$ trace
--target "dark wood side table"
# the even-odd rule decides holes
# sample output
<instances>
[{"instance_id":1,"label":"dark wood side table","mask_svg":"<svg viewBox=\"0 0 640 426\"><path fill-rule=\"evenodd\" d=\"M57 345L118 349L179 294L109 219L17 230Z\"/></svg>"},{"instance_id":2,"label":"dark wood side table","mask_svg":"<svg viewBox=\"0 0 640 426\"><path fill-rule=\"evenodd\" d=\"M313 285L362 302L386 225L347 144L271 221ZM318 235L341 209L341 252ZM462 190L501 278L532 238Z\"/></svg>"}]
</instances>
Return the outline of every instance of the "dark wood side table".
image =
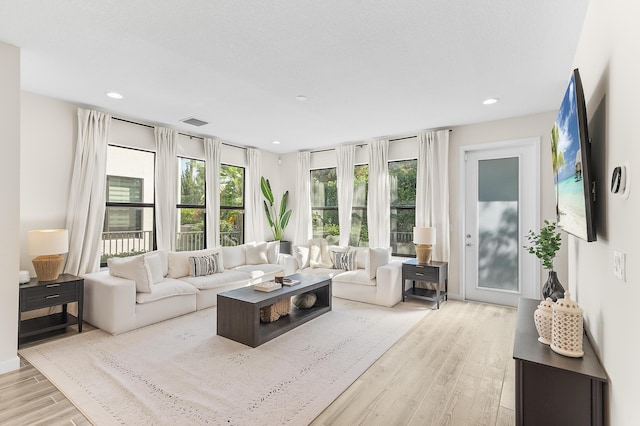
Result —
<instances>
[{"instance_id":1,"label":"dark wood side table","mask_svg":"<svg viewBox=\"0 0 640 426\"><path fill-rule=\"evenodd\" d=\"M78 332L82 332L82 324L84 284L84 279L68 274L60 274L57 280L43 282L39 282L37 278L33 278L27 283L19 285L19 316L18 345L27 341L35 340L35 336L57 330L66 329L70 325L78 324ZM62 305L62 312L25 320L21 320L21 313L37 309L53 307ZM78 313L77 317L67 312L67 303L78 302Z\"/></svg>"},{"instance_id":2,"label":"dark wood side table","mask_svg":"<svg viewBox=\"0 0 640 426\"><path fill-rule=\"evenodd\" d=\"M448 297L448 263L435 261L425 264L418 263L417 259L413 258L403 262L402 269L402 301L404 302L406 297L411 297L436 302L436 308L439 309L440 301L446 301ZM421 288L416 288L416 281L430 282L436 284L436 290ZM408 280L412 281L412 287L405 289L406 281ZM440 289L444 285L444 292Z\"/></svg>"},{"instance_id":3,"label":"dark wood side table","mask_svg":"<svg viewBox=\"0 0 640 426\"><path fill-rule=\"evenodd\" d=\"M584 356L580 358L571 358L555 353L550 347L539 342L533 316L540 300L521 298L519 302L513 354L515 362L516 410L516 425L590 425L595 426L604 424L604 386L607 382L607 376L585 334L583 341Z\"/></svg>"}]
</instances>

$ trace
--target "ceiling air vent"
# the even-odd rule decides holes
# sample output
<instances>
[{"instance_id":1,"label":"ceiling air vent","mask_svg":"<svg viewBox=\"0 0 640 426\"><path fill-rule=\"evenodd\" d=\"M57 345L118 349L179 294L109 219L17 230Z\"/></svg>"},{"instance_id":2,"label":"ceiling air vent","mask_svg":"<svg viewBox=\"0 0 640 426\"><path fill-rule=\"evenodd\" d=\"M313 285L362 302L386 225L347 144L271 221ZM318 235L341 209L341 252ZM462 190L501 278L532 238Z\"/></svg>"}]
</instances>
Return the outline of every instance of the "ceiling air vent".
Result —
<instances>
[{"instance_id":1,"label":"ceiling air vent","mask_svg":"<svg viewBox=\"0 0 640 426\"><path fill-rule=\"evenodd\" d=\"M188 124L199 127L205 125L209 124L208 122L191 117L192 118L188 118L181 120L181 121Z\"/></svg>"}]
</instances>

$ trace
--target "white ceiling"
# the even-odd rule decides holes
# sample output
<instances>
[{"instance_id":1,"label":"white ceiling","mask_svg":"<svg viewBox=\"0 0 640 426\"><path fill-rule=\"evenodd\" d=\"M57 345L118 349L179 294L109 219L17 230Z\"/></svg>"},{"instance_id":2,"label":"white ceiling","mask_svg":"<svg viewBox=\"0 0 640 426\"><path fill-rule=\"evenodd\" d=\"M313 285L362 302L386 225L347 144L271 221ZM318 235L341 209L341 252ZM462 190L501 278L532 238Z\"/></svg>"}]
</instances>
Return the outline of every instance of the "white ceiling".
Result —
<instances>
[{"instance_id":1,"label":"white ceiling","mask_svg":"<svg viewBox=\"0 0 640 426\"><path fill-rule=\"evenodd\" d=\"M554 110L558 107L570 75L573 58L589 0L239 0L65 0L0 0L0 41L22 47L22 89L106 110L120 117L164 124L190 134L215 136L236 144L256 147L277 153L331 146L344 143ZM179 122L191 116L211 123L199 128ZM481 104L486 97L499 97L502 101L489 107ZM122 101L105 97L108 90L123 93ZM297 95L306 95L307 102L296 101Z\"/></svg>"}]
</instances>

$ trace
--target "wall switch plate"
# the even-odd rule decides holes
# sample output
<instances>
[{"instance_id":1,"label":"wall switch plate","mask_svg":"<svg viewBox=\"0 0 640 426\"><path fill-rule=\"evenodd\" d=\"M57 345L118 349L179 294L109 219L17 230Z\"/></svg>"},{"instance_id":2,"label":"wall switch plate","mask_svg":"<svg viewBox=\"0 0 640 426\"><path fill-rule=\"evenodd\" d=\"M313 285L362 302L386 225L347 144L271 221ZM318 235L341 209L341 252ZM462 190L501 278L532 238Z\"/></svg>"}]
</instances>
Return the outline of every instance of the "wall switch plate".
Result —
<instances>
[{"instance_id":1,"label":"wall switch plate","mask_svg":"<svg viewBox=\"0 0 640 426\"><path fill-rule=\"evenodd\" d=\"M614 249L613 258L613 272L615 276L625 282L625 253L615 250Z\"/></svg>"}]
</instances>

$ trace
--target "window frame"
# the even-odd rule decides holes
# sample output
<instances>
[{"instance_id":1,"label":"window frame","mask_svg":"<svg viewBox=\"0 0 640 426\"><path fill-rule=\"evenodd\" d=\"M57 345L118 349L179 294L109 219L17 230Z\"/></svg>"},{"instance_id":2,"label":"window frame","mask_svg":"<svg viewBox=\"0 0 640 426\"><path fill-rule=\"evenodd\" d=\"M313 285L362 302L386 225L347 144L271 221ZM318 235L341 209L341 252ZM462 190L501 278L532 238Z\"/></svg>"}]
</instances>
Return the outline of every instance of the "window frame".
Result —
<instances>
[{"instance_id":1,"label":"window frame","mask_svg":"<svg viewBox=\"0 0 640 426\"><path fill-rule=\"evenodd\" d=\"M414 214L413 216L414 220L413 222L415 227L416 220L415 213L416 209L417 189L417 158L407 158L403 159L388 161L388 167L393 163L408 162L410 161L415 162L416 172L416 177L415 188L416 188L414 201L414 205L406 204L402 204L392 205L390 199L390 216L395 209L396 211L403 210L413 210ZM416 256L414 246L413 253L399 253L392 251L391 255L397 257L406 257L411 258ZM390 227L390 233L394 232ZM391 178L391 173L389 173L389 177ZM390 240L391 242L391 235ZM391 222L390 225L391 228Z\"/></svg>"},{"instance_id":2,"label":"window frame","mask_svg":"<svg viewBox=\"0 0 640 426\"><path fill-rule=\"evenodd\" d=\"M219 213L220 225L222 222L223 211L229 211L238 210L242 211L242 231L240 234L242 240L237 244L240 245L244 244L245 240L245 232L246 200L246 167L230 164L221 163L220 171L222 171L222 167L233 167L242 170L242 202L241 206L237 206L225 205L222 204L222 193L220 190L219 196L220 206ZM220 241L220 245L224 246L222 239ZM220 236L223 232L219 229Z\"/></svg>"},{"instance_id":3,"label":"window frame","mask_svg":"<svg viewBox=\"0 0 640 426\"><path fill-rule=\"evenodd\" d=\"M203 191L204 197L204 202L202 205L196 204L186 204L178 202L176 205L178 216L178 226L182 225L180 221L180 213L181 209L194 209L203 210L203 221L204 225L203 230L203 249L207 249L207 225L206 200L207 196L206 181L206 161L190 157L181 156L177 156L178 164L178 195L181 200L182 188L181 178L182 176L182 171L181 164L183 159L185 160L203 163L204 167L205 178ZM176 245L178 240L179 229L176 229Z\"/></svg>"}]
</instances>

